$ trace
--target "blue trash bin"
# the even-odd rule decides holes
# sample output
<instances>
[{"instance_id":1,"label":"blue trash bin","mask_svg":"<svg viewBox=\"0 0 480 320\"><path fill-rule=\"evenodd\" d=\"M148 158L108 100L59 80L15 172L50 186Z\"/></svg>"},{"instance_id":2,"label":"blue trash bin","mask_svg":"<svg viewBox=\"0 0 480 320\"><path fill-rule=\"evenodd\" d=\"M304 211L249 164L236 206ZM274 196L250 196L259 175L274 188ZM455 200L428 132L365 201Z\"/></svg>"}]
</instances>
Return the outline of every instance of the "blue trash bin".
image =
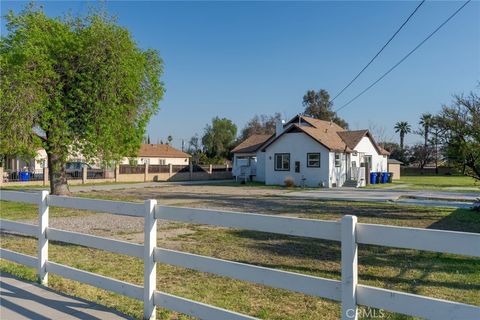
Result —
<instances>
[{"instance_id":1,"label":"blue trash bin","mask_svg":"<svg viewBox=\"0 0 480 320\"><path fill-rule=\"evenodd\" d=\"M371 172L370 175L370 183L373 184L377 184L377 172Z\"/></svg>"},{"instance_id":2,"label":"blue trash bin","mask_svg":"<svg viewBox=\"0 0 480 320\"><path fill-rule=\"evenodd\" d=\"M22 181L29 181L30 179L30 173L28 172L20 172L19 175L19 180Z\"/></svg>"},{"instance_id":3,"label":"blue trash bin","mask_svg":"<svg viewBox=\"0 0 480 320\"><path fill-rule=\"evenodd\" d=\"M382 172L381 175L381 183L383 184L387 183L388 178L388 174L386 172Z\"/></svg>"}]
</instances>

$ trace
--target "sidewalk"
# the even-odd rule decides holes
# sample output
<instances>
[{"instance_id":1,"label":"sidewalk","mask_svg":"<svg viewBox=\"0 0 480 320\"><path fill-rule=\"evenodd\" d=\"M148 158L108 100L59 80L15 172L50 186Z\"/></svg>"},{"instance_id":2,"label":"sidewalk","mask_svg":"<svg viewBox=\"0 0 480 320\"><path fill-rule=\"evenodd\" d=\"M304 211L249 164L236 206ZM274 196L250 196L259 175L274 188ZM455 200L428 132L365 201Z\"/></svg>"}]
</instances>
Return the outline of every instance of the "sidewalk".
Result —
<instances>
[{"instance_id":1,"label":"sidewalk","mask_svg":"<svg viewBox=\"0 0 480 320\"><path fill-rule=\"evenodd\" d=\"M69 296L52 290L34 283L21 280L7 273L2 272L0 275L0 316L2 320L22 320L27 319L44 320L53 319L72 320L70 319L103 320L133 319L116 311L82 299Z\"/></svg>"},{"instance_id":2,"label":"sidewalk","mask_svg":"<svg viewBox=\"0 0 480 320\"><path fill-rule=\"evenodd\" d=\"M410 204L432 206L445 207L468 208L476 199L480 197L480 193L464 193L454 192L432 191L417 191L389 189L368 189L346 188L334 188L332 189L323 189L303 191L293 192L284 194L283 196L296 197L313 198L325 200L363 201L370 202L389 202L401 204Z\"/></svg>"}]
</instances>

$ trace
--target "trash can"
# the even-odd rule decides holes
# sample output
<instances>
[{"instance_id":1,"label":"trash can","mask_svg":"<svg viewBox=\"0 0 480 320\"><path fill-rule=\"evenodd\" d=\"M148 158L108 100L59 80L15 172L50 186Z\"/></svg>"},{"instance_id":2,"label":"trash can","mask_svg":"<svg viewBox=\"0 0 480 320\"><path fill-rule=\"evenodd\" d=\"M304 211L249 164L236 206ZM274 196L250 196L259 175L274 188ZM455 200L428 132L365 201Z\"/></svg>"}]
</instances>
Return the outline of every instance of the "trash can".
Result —
<instances>
[{"instance_id":1,"label":"trash can","mask_svg":"<svg viewBox=\"0 0 480 320\"><path fill-rule=\"evenodd\" d=\"M20 172L19 175L19 180L22 181L29 181L30 179L30 173L28 172Z\"/></svg>"},{"instance_id":2,"label":"trash can","mask_svg":"<svg viewBox=\"0 0 480 320\"><path fill-rule=\"evenodd\" d=\"M388 175L388 183L392 183L394 173L393 172L389 172Z\"/></svg>"},{"instance_id":3,"label":"trash can","mask_svg":"<svg viewBox=\"0 0 480 320\"><path fill-rule=\"evenodd\" d=\"M370 183L373 184L377 184L377 172L371 172L370 175Z\"/></svg>"},{"instance_id":4,"label":"trash can","mask_svg":"<svg viewBox=\"0 0 480 320\"><path fill-rule=\"evenodd\" d=\"M388 174L387 172L383 172L382 175L382 182L380 182L384 184L388 182Z\"/></svg>"}]
</instances>

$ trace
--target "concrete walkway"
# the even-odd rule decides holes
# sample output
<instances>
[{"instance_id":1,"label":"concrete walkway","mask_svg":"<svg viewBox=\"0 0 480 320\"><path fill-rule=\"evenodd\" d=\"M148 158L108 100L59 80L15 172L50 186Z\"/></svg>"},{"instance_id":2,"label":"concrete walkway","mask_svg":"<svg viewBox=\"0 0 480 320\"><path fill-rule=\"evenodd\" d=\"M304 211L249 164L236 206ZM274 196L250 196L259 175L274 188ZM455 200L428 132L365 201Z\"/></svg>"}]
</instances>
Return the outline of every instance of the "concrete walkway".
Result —
<instances>
[{"instance_id":1,"label":"concrete walkway","mask_svg":"<svg viewBox=\"0 0 480 320\"><path fill-rule=\"evenodd\" d=\"M391 202L401 204L408 204L443 207L468 208L476 199L480 197L480 193L464 193L454 192L432 191L421 191L386 189L368 189L346 188L335 188L331 189L325 189L291 192L283 195L290 197L298 197L328 200L362 201L371 202Z\"/></svg>"},{"instance_id":2,"label":"concrete walkway","mask_svg":"<svg viewBox=\"0 0 480 320\"><path fill-rule=\"evenodd\" d=\"M117 311L77 298L60 293L34 283L23 281L7 273L2 272L0 275L0 318L3 320L20 320L29 319L42 320L53 319L66 320L77 319L98 320L133 319L124 315Z\"/></svg>"}]
</instances>

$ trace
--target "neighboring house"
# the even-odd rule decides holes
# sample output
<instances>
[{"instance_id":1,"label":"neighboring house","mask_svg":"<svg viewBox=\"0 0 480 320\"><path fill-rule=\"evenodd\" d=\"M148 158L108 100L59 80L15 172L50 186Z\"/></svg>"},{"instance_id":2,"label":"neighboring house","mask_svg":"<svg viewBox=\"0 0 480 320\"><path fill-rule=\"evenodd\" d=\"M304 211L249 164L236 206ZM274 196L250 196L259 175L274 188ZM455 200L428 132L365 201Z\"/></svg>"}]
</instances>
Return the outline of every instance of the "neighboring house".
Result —
<instances>
[{"instance_id":1,"label":"neighboring house","mask_svg":"<svg viewBox=\"0 0 480 320\"><path fill-rule=\"evenodd\" d=\"M255 177L257 181L265 181L265 170L264 165L265 161L263 152L258 152L260 148L266 141L275 135L252 135L235 147L232 151L233 155L234 155L232 173L234 177L245 179L247 178L251 180Z\"/></svg>"},{"instance_id":2,"label":"neighboring house","mask_svg":"<svg viewBox=\"0 0 480 320\"><path fill-rule=\"evenodd\" d=\"M188 165L191 157L190 155L175 148L169 145L165 144L142 144L138 153L137 157L130 158L126 157L122 160L121 164L133 164L133 163L141 165L147 163L150 165L166 165L170 164L175 165Z\"/></svg>"},{"instance_id":3,"label":"neighboring house","mask_svg":"<svg viewBox=\"0 0 480 320\"><path fill-rule=\"evenodd\" d=\"M399 180L401 177L401 173L400 166L404 163L400 161L395 159L390 159L389 157L387 164L388 162L388 172L392 172L393 174L392 180Z\"/></svg>"},{"instance_id":4,"label":"neighboring house","mask_svg":"<svg viewBox=\"0 0 480 320\"><path fill-rule=\"evenodd\" d=\"M38 149L34 157L29 158L23 157L12 157L6 156L4 160L4 172L17 172L26 170L32 172L40 172L43 168L47 166L47 155L45 149Z\"/></svg>"},{"instance_id":5,"label":"neighboring house","mask_svg":"<svg viewBox=\"0 0 480 320\"><path fill-rule=\"evenodd\" d=\"M287 123L279 122L276 128L276 133L269 137L258 137L246 140L233 150L235 160L233 170L234 174L248 169L240 167L249 166L247 162L235 161L239 159L250 159L250 164L255 163L255 174L253 180L262 181L269 185L282 185L287 177L291 177L296 185L313 187L360 186L365 185L365 171L360 169L361 165L369 167L369 171L382 172L387 171L387 157L389 153L378 145L368 130L346 131L335 123L302 116L296 116ZM260 145L252 143L256 140L259 144L263 138L264 142Z\"/></svg>"}]
</instances>

